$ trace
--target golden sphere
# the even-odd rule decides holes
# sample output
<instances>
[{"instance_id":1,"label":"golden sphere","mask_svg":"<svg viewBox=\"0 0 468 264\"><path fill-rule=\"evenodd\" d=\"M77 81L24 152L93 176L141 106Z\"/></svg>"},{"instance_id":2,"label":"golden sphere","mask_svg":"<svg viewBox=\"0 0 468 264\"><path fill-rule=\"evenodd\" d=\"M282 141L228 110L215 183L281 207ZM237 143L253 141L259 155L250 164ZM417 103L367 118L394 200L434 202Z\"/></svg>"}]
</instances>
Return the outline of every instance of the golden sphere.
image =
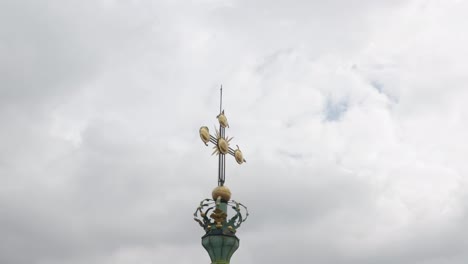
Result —
<instances>
[{"instance_id":1,"label":"golden sphere","mask_svg":"<svg viewBox=\"0 0 468 264\"><path fill-rule=\"evenodd\" d=\"M231 193L229 189L225 186L217 186L212 192L212 196L213 200L217 200L218 197L221 196L221 199L225 201L229 201L231 197Z\"/></svg>"}]
</instances>

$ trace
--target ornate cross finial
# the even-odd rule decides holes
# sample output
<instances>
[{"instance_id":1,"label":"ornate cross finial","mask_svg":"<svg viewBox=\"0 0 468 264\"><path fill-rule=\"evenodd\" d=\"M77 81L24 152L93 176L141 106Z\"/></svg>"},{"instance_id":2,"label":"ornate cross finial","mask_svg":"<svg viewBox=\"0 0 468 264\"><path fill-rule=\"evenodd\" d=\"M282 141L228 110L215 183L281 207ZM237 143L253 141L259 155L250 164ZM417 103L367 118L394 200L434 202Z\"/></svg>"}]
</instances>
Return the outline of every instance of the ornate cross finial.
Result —
<instances>
[{"instance_id":1,"label":"ornate cross finial","mask_svg":"<svg viewBox=\"0 0 468 264\"><path fill-rule=\"evenodd\" d=\"M219 123L219 130L215 128L215 136L211 135L207 126L202 126L199 131L202 140L207 147L210 141L214 146L212 155L217 154L219 158L218 175L218 186L223 186L225 181L225 155L229 154L233 156L239 165L246 162L241 151L237 145L237 149L232 149L230 146L230 142L233 138L228 138L225 134L225 129L230 127L229 126L227 119L222 108L222 86L221 84L220 93L220 113L216 117Z\"/></svg>"}]
</instances>

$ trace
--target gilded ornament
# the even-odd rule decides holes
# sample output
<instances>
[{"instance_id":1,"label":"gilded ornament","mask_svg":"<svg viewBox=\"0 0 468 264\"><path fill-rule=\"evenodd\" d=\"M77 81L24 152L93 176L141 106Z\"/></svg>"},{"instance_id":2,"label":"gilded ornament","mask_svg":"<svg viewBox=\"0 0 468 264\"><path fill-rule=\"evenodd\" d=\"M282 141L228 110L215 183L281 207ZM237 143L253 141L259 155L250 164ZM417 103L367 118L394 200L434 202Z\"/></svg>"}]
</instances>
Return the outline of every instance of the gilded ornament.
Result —
<instances>
[{"instance_id":1,"label":"gilded ornament","mask_svg":"<svg viewBox=\"0 0 468 264\"><path fill-rule=\"evenodd\" d=\"M221 114L218 115L217 118L221 127L225 128L228 127L229 129L229 125L226 117L224 113L224 110L222 110Z\"/></svg>"},{"instance_id":2,"label":"gilded ornament","mask_svg":"<svg viewBox=\"0 0 468 264\"><path fill-rule=\"evenodd\" d=\"M225 222L227 215L224 211L219 208L214 209L216 210L209 216L215 221L216 225L216 228L220 229L221 228L223 223Z\"/></svg>"},{"instance_id":3,"label":"gilded ornament","mask_svg":"<svg viewBox=\"0 0 468 264\"><path fill-rule=\"evenodd\" d=\"M234 138L232 137L230 138L226 136L227 137L223 137L221 133L215 127L216 135L216 144L213 148L214 150L212 154L212 155L217 154L217 155L222 154L224 155L229 153L233 150L229 147L229 142Z\"/></svg>"},{"instance_id":4,"label":"gilded ornament","mask_svg":"<svg viewBox=\"0 0 468 264\"><path fill-rule=\"evenodd\" d=\"M209 145L207 144L210 140L210 136L208 127L204 126L203 126L199 129L199 133L202 140L207 147Z\"/></svg>"},{"instance_id":5,"label":"gilded ornament","mask_svg":"<svg viewBox=\"0 0 468 264\"><path fill-rule=\"evenodd\" d=\"M237 146L236 144L237 148L234 152L234 156L236 161L238 164L243 164L241 163L245 162L247 161L243 158L243 154L241 150L240 151L238 144Z\"/></svg>"},{"instance_id":6,"label":"gilded ornament","mask_svg":"<svg viewBox=\"0 0 468 264\"><path fill-rule=\"evenodd\" d=\"M229 201L231 197L231 192L228 187L224 186L217 186L212 192L212 196L213 200L217 200L219 196L221 199L225 201Z\"/></svg>"},{"instance_id":7,"label":"gilded ornament","mask_svg":"<svg viewBox=\"0 0 468 264\"><path fill-rule=\"evenodd\" d=\"M226 139L222 138L219 138L217 143L217 147L219 152L225 155L226 154L228 153L229 149L229 144Z\"/></svg>"}]
</instances>

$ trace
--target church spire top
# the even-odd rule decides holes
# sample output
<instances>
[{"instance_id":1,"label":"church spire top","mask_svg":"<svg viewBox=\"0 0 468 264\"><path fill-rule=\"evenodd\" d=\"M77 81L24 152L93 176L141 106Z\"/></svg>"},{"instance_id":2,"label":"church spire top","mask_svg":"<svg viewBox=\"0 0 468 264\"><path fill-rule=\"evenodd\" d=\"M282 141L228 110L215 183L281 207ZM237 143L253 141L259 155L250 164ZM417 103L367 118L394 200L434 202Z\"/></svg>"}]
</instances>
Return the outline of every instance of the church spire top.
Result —
<instances>
[{"instance_id":1,"label":"church spire top","mask_svg":"<svg viewBox=\"0 0 468 264\"><path fill-rule=\"evenodd\" d=\"M246 162L241 151L237 145L237 149L230 148L230 141L233 140L225 135L225 129L230 127L222 105L222 85L220 91L220 108L219 113L216 117L219 124L219 129L215 127L215 136L211 135L207 126L202 126L199 130L200 137L207 147L209 143L213 144L213 154L218 154L218 186L212 191L212 199L208 198L201 201L194 214L194 218L205 231L206 233L202 238L202 244L210 256L212 264L229 264L230 258L239 246L239 240L236 235L237 230L247 218L249 214L246 207L242 204L231 199L231 191L224 185L225 179L225 156L229 155L233 156L238 164ZM228 217L228 208L234 216Z\"/></svg>"}]
</instances>

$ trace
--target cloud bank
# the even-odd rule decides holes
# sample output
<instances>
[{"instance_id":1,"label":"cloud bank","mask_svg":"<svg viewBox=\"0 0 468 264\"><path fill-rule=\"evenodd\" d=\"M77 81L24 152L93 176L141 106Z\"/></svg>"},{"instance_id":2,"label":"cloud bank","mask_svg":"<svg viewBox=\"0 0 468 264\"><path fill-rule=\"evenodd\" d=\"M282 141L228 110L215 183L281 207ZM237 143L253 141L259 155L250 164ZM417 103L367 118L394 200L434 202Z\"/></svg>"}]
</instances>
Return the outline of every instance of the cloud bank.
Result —
<instances>
[{"instance_id":1,"label":"cloud bank","mask_svg":"<svg viewBox=\"0 0 468 264\"><path fill-rule=\"evenodd\" d=\"M252 215L239 232L241 247L232 258L232 263L348 263L449 264L467 263L467 220L467 125L468 77L465 66L468 56L466 30L468 3L454 0L444 1L427 0L349 3L341 1L220 1L200 0L189 3L178 1L5 1L0 2L0 182L0 262L10 264L177 263L207 263L209 259L199 240L203 233L191 217L199 200L209 196L216 183L216 162L198 138L198 127L216 125L219 84L224 86L224 107L231 127L227 132L240 145L248 162L240 167L228 160L226 183L233 191L233 198L247 204Z\"/></svg>"}]
</instances>

